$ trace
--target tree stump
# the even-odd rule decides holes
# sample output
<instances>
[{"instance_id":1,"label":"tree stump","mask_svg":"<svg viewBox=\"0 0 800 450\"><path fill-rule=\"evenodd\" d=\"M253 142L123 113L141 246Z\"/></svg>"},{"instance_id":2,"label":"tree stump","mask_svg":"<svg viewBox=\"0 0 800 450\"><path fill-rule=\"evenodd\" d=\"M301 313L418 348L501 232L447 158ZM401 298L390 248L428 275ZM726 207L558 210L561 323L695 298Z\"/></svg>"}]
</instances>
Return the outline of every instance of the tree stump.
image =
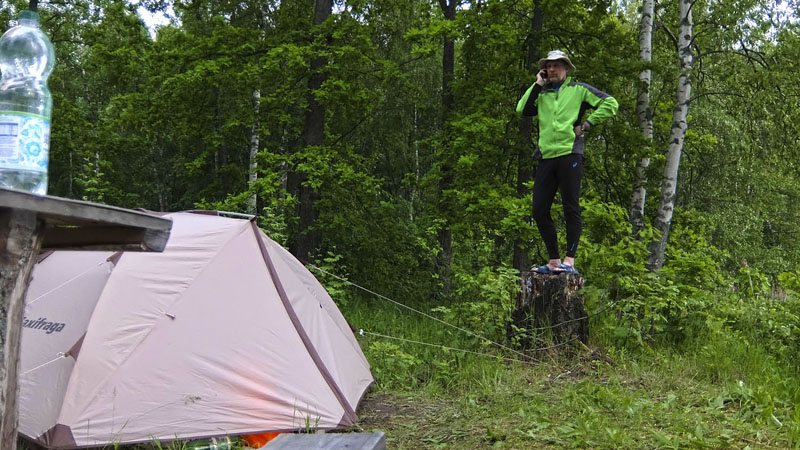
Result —
<instances>
[{"instance_id":1,"label":"tree stump","mask_svg":"<svg viewBox=\"0 0 800 450\"><path fill-rule=\"evenodd\" d=\"M568 273L558 274L540 274L532 272L523 272L521 279L521 291L518 295L515 309L512 313L508 331L508 337L526 349L540 349L552 345L565 344L576 339L588 344L589 330L588 317L585 311L583 297L575 292L583 287L584 281L580 275Z\"/></svg>"}]
</instances>

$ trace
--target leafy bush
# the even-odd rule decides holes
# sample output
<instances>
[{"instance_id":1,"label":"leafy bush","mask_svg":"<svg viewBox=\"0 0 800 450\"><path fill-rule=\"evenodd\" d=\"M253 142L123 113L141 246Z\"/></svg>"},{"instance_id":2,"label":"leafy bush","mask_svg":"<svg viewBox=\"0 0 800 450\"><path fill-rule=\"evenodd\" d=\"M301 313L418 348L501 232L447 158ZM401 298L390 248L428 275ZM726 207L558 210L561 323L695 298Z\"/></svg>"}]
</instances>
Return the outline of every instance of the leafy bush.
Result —
<instances>
[{"instance_id":1,"label":"leafy bush","mask_svg":"<svg viewBox=\"0 0 800 450\"><path fill-rule=\"evenodd\" d=\"M456 284L455 289L455 297L458 301L449 306L440 306L433 310L440 313L444 321L455 325L459 325L475 333L495 341L501 340L504 333L508 317L515 298L520 289L519 280L519 272L513 268L505 267L493 268L484 266L475 276L462 270L455 273ZM485 341L481 340L480 344L487 345Z\"/></svg>"},{"instance_id":2,"label":"leafy bush","mask_svg":"<svg viewBox=\"0 0 800 450\"><path fill-rule=\"evenodd\" d=\"M584 291L588 311L596 311L606 307L617 314L606 313L595 320L599 333L617 345L634 345L640 347L659 338L678 343L698 331L693 328L703 325L702 313L708 300L704 288L712 288L722 284L715 262L708 254L708 247L702 238L694 236L695 247L688 250L676 249L668 253L668 261L663 270L653 273L646 268L648 250L645 243L655 238L656 233L650 226L641 232L638 239L632 238L626 212L618 206L586 200L583 204L586 230L581 242L582 254L586 254L581 265L587 281Z\"/></svg>"},{"instance_id":3,"label":"leafy bush","mask_svg":"<svg viewBox=\"0 0 800 450\"><path fill-rule=\"evenodd\" d=\"M778 275L778 280L781 286L789 293L795 296L800 296L800 265L798 265L793 272L784 272Z\"/></svg>"},{"instance_id":4,"label":"leafy bush","mask_svg":"<svg viewBox=\"0 0 800 450\"><path fill-rule=\"evenodd\" d=\"M761 297L755 298L746 298L730 294L718 297L718 301L711 305L707 314L707 323L714 331L714 340L726 336L738 336L746 346L757 346L764 349L767 353L792 366L797 367L797 359L800 354L800 300L795 298L781 301Z\"/></svg>"},{"instance_id":5,"label":"leafy bush","mask_svg":"<svg viewBox=\"0 0 800 450\"><path fill-rule=\"evenodd\" d=\"M347 278L347 269L341 262L342 256L329 251L324 257L320 258L316 265L317 269L309 267L313 272L315 276L325 288L328 293L336 303L340 307L347 305L352 295L352 291L349 287L350 283Z\"/></svg>"},{"instance_id":6,"label":"leafy bush","mask_svg":"<svg viewBox=\"0 0 800 450\"><path fill-rule=\"evenodd\" d=\"M746 266L740 268L739 272L734 281L734 285L737 291L741 293L741 295L748 297L763 297L769 294L771 290L771 285L767 276L758 271L757 269Z\"/></svg>"},{"instance_id":7,"label":"leafy bush","mask_svg":"<svg viewBox=\"0 0 800 450\"><path fill-rule=\"evenodd\" d=\"M371 362L372 371L375 377L375 382L382 389L401 387L408 388L416 384L417 376L417 370L423 361L415 356L401 350L399 346L390 342L376 341L370 344L366 352L367 359Z\"/></svg>"}]
</instances>

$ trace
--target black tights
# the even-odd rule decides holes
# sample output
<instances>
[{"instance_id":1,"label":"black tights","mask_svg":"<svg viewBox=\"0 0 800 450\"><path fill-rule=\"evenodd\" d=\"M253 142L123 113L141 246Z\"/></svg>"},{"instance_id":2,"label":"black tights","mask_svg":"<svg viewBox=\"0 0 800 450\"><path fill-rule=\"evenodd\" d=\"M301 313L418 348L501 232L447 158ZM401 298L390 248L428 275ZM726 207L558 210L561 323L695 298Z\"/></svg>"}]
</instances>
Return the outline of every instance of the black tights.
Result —
<instances>
[{"instance_id":1,"label":"black tights","mask_svg":"<svg viewBox=\"0 0 800 450\"><path fill-rule=\"evenodd\" d=\"M557 232L550 212L556 193L560 189L564 214L566 223L567 257L575 257L582 229L582 218L579 203L580 188L583 171L583 156L579 154L570 154L560 157L541 160L536 172L533 193L533 216L546 247L550 259L560 259Z\"/></svg>"}]
</instances>

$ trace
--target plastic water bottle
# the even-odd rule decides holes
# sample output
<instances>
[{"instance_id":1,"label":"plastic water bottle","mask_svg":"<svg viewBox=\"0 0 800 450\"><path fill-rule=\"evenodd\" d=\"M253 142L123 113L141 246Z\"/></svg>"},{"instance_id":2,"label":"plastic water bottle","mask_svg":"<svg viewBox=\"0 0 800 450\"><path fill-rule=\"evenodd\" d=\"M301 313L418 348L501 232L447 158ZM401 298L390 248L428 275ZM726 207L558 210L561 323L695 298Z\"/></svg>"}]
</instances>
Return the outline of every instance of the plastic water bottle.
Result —
<instances>
[{"instance_id":1,"label":"plastic water bottle","mask_svg":"<svg viewBox=\"0 0 800 450\"><path fill-rule=\"evenodd\" d=\"M0 37L0 139L0 187L22 190L45 196L47 189L47 176L52 98L47 85L47 78L52 70L55 60L53 46L49 39L39 28L39 15L33 11L22 11L17 26L12 27Z\"/></svg>"},{"instance_id":2,"label":"plastic water bottle","mask_svg":"<svg viewBox=\"0 0 800 450\"><path fill-rule=\"evenodd\" d=\"M208 439L193 441L186 447L191 450L232 450L235 442L230 437L225 436L221 437L213 437Z\"/></svg>"}]
</instances>

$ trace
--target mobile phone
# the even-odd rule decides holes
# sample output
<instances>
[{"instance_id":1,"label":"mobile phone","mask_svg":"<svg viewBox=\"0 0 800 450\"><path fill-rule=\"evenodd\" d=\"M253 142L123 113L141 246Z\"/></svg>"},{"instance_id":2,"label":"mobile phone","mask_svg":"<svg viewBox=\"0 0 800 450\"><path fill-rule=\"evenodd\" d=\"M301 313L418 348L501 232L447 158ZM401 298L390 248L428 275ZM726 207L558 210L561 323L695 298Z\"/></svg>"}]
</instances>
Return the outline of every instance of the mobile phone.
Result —
<instances>
[{"instance_id":1,"label":"mobile phone","mask_svg":"<svg viewBox=\"0 0 800 450\"><path fill-rule=\"evenodd\" d=\"M547 70L545 69L541 69L543 70L540 70L539 74L544 81L546 83L548 80L547 74Z\"/></svg>"}]
</instances>

